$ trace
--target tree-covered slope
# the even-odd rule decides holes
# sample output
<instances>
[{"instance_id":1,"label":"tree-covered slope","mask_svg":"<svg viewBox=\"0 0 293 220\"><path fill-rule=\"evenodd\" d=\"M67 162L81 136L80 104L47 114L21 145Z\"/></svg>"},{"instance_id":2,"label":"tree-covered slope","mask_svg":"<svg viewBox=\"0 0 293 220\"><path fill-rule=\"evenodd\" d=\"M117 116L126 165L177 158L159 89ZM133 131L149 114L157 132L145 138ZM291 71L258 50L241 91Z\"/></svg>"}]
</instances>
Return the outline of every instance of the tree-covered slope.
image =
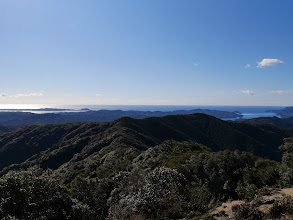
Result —
<instances>
[{"instance_id":1,"label":"tree-covered slope","mask_svg":"<svg viewBox=\"0 0 293 220\"><path fill-rule=\"evenodd\" d=\"M111 151L120 148L131 148L139 150L144 150L169 139L181 141L195 141L211 148L212 150L235 149L252 152L258 155L273 159L280 160L280 153L278 153L277 148L285 137L292 136L293 134L291 130L281 129L274 127L259 127L251 125L227 122L204 114L195 114L191 115L183 115L169 116L158 118L137 119L129 118L121 118L111 122L97 123L72 123L64 124L32 125L25 127L14 132L6 133L0 135L0 169L10 166L9 169L14 168L24 168L39 165L43 168L47 168L56 169L66 163L74 164L79 161L83 161L101 152Z\"/></svg>"},{"instance_id":2,"label":"tree-covered slope","mask_svg":"<svg viewBox=\"0 0 293 220\"><path fill-rule=\"evenodd\" d=\"M71 167L77 175L69 177L70 166L62 166L56 170L43 170L36 167L31 168L26 171L11 171L0 179L0 219L75 219L82 220L111 219L213 219L218 216L226 216L225 211L215 215L209 211L229 199L244 199L249 202L257 195L268 193L268 187L277 187L280 177L281 163L255 156L249 153L229 150L214 152L205 146L195 142L187 141L179 142L168 139L161 144L144 150L133 148L122 147L98 153L94 156L89 158L93 162L88 167L89 161L78 163ZM235 214L240 216L240 219L275 219L279 216L287 215L292 217L292 201L286 199L286 203L276 204L271 213L265 214L250 207L238 207ZM263 201L257 201L258 207ZM246 212L240 212L244 208Z\"/></svg>"},{"instance_id":3,"label":"tree-covered slope","mask_svg":"<svg viewBox=\"0 0 293 220\"><path fill-rule=\"evenodd\" d=\"M269 117L261 117L257 118L242 120L238 120L238 122L250 124L256 125L267 124L279 127L288 128L293 128L293 117L287 118Z\"/></svg>"},{"instance_id":4,"label":"tree-covered slope","mask_svg":"<svg viewBox=\"0 0 293 220\"><path fill-rule=\"evenodd\" d=\"M10 132L13 131L17 129L17 127L11 126L7 126L0 124L0 133Z\"/></svg>"}]
</instances>

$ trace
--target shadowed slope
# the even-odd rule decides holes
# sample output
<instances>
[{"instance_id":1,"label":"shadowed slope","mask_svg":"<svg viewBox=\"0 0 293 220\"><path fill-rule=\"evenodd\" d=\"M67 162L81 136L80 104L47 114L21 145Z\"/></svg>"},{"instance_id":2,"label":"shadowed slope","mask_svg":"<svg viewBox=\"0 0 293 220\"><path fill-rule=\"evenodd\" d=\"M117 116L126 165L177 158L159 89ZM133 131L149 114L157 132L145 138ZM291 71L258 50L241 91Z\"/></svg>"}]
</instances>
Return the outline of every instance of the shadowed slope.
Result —
<instances>
[{"instance_id":1,"label":"shadowed slope","mask_svg":"<svg viewBox=\"0 0 293 220\"><path fill-rule=\"evenodd\" d=\"M281 154L277 152L277 148L282 142L283 138L293 135L292 130L281 129L271 126L261 127L245 124L228 122L203 114L194 114L192 115L183 115L169 116L158 118L137 119L129 118L121 118L112 122L96 123L77 123L61 124L39 125L31 125L10 133L0 135L0 169L7 167L16 169L29 167L35 165L39 165L44 168L56 169L69 161L74 162L85 160L98 152L109 151L116 149L127 148L133 148L139 150L144 150L157 144L161 144L164 140L171 139L181 141L188 140L195 141L209 147L213 150L231 149L232 150L236 149L253 152L257 155L279 160Z\"/></svg>"}]
</instances>

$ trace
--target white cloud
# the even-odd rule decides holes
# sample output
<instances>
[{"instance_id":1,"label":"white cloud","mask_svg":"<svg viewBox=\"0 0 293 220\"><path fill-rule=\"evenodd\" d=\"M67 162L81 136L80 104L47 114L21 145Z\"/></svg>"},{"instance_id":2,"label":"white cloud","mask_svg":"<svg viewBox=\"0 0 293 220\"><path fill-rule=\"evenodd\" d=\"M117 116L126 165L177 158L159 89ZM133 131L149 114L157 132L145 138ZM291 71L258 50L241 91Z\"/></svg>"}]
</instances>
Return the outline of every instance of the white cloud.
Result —
<instances>
[{"instance_id":1,"label":"white cloud","mask_svg":"<svg viewBox=\"0 0 293 220\"><path fill-rule=\"evenodd\" d=\"M245 68L251 68L251 64L247 64L246 63Z\"/></svg>"},{"instance_id":2,"label":"white cloud","mask_svg":"<svg viewBox=\"0 0 293 220\"><path fill-rule=\"evenodd\" d=\"M278 94L283 94L288 93L288 91L280 90L276 90L274 91L270 91L267 93Z\"/></svg>"},{"instance_id":3,"label":"white cloud","mask_svg":"<svg viewBox=\"0 0 293 220\"><path fill-rule=\"evenodd\" d=\"M1 94L2 97L16 98L29 97L40 97L44 96L44 93L42 92L33 92L31 93L18 93L13 95Z\"/></svg>"},{"instance_id":4,"label":"white cloud","mask_svg":"<svg viewBox=\"0 0 293 220\"><path fill-rule=\"evenodd\" d=\"M8 95L4 93L2 93L1 92L0 97L7 97Z\"/></svg>"},{"instance_id":5,"label":"white cloud","mask_svg":"<svg viewBox=\"0 0 293 220\"><path fill-rule=\"evenodd\" d=\"M280 64L282 64L285 62L277 59L263 59L260 63L259 61L257 67L260 68L262 68L268 66L272 66Z\"/></svg>"},{"instance_id":6,"label":"white cloud","mask_svg":"<svg viewBox=\"0 0 293 220\"><path fill-rule=\"evenodd\" d=\"M97 97L101 97L103 95L101 94L96 94Z\"/></svg>"},{"instance_id":7,"label":"white cloud","mask_svg":"<svg viewBox=\"0 0 293 220\"><path fill-rule=\"evenodd\" d=\"M195 66L199 66L200 63L194 62L193 65Z\"/></svg>"},{"instance_id":8,"label":"white cloud","mask_svg":"<svg viewBox=\"0 0 293 220\"><path fill-rule=\"evenodd\" d=\"M256 95L256 93L254 91L250 90L243 90L241 91L243 94L250 95Z\"/></svg>"},{"instance_id":9,"label":"white cloud","mask_svg":"<svg viewBox=\"0 0 293 220\"><path fill-rule=\"evenodd\" d=\"M28 94L23 93L19 93L15 95L11 96L12 97L16 98L27 97L33 97L40 96L38 97L43 96L45 95L41 92L39 93L32 92L34 93L26 93Z\"/></svg>"}]
</instances>

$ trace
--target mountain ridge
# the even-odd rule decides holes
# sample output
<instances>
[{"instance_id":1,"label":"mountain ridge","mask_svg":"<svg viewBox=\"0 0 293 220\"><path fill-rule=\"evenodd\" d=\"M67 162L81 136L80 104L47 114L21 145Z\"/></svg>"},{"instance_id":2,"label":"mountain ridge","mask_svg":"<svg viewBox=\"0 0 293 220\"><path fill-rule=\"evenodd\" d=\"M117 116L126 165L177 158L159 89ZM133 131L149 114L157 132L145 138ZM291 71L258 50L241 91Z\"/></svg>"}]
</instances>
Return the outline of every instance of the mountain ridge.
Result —
<instances>
[{"instance_id":1,"label":"mountain ridge","mask_svg":"<svg viewBox=\"0 0 293 220\"><path fill-rule=\"evenodd\" d=\"M13 132L0 134L0 168L5 172L11 169L20 169L38 165L44 168L56 169L66 163L83 160L96 153L102 151L109 151L121 148L131 148L139 150L144 150L161 143L166 140L171 139L178 141L194 141L207 146L216 151L227 149L233 150L238 149L238 150L251 152L259 156L263 156L271 159L280 160L281 154L277 149L284 138L293 135L293 131L289 129L283 129L272 126L264 127L260 127L252 125L223 121L214 117L203 114L194 114L190 115L182 115L136 119L125 117L117 119L111 122L99 122L84 123L80 122L74 123L39 125L30 125Z\"/></svg>"}]
</instances>

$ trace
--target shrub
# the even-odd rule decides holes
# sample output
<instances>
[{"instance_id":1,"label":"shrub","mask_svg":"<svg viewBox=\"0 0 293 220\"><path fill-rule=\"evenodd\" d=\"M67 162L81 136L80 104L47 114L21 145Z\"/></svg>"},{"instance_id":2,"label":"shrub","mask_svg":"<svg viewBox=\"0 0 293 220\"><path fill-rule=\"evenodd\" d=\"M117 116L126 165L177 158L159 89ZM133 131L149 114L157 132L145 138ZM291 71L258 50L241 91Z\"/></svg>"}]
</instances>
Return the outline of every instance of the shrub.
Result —
<instances>
[{"instance_id":1,"label":"shrub","mask_svg":"<svg viewBox=\"0 0 293 220\"><path fill-rule=\"evenodd\" d=\"M146 172L142 171L137 173L133 176L130 176L128 180L131 181L112 191L111 196L108 201L110 208L108 217L116 219L120 218L129 218L134 215L138 215L153 219L168 218L182 218L185 209L184 177L174 169L166 168L156 168L155 170ZM133 180L136 184L133 187Z\"/></svg>"},{"instance_id":2,"label":"shrub","mask_svg":"<svg viewBox=\"0 0 293 220\"><path fill-rule=\"evenodd\" d=\"M244 185L240 183L237 187L235 191L241 199L245 199L252 200L255 196L258 189L254 184L250 184L246 186L244 186Z\"/></svg>"},{"instance_id":3,"label":"shrub","mask_svg":"<svg viewBox=\"0 0 293 220\"><path fill-rule=\"evenodd\" d=\"M284 151L282 158L282 166L280 170L281 180L281 185L286 186L292 186L293 184L293 137L289 137L291 138L285 138L284 140L284 144L279 147L280 150Z\"/></svg>"},{"instance_id":4,"label":"shrub","mask_svg":"<svg viewBox=\"0 0 293 220\"><path fill-rule=\"evenodd\" d=\"M245 203L245 204L233 206L232 209L234 216L235 220L241 220L246 219L253 220L255 219L260 220L264 219L264 213L263 213L254 207L250 206L249 203Z\"/></svg>"},{"instance_id":5,"label":"shrub","mask_svg":"<svg viewBox=\"0 0 293 220\"><path fill-rule=\"evenodd\" d=\"M66 189L61 187L54 181L43 178L32 178L34 179L26 178L22 179L14 178L8 178L0 183L0 215L1 219L10 218L10 216L21 219L60 219L60 220L69 218L71 211L72 202L68 195Z\"/></svg>"},{"instance_id":6,"label":"shrub","mask_svg":"<svg viewBox=\"0 0 293 220\"><path fill-rule=\"evenodd\" d=\"M281 216L286 214L291 216L292 219L293 217L293 199L289 197L287 197L282 200L283 201L278 201L274 202L273 206L270 211L270 216L273 218L280 218Z\"/></svg>"}]
</instances>

